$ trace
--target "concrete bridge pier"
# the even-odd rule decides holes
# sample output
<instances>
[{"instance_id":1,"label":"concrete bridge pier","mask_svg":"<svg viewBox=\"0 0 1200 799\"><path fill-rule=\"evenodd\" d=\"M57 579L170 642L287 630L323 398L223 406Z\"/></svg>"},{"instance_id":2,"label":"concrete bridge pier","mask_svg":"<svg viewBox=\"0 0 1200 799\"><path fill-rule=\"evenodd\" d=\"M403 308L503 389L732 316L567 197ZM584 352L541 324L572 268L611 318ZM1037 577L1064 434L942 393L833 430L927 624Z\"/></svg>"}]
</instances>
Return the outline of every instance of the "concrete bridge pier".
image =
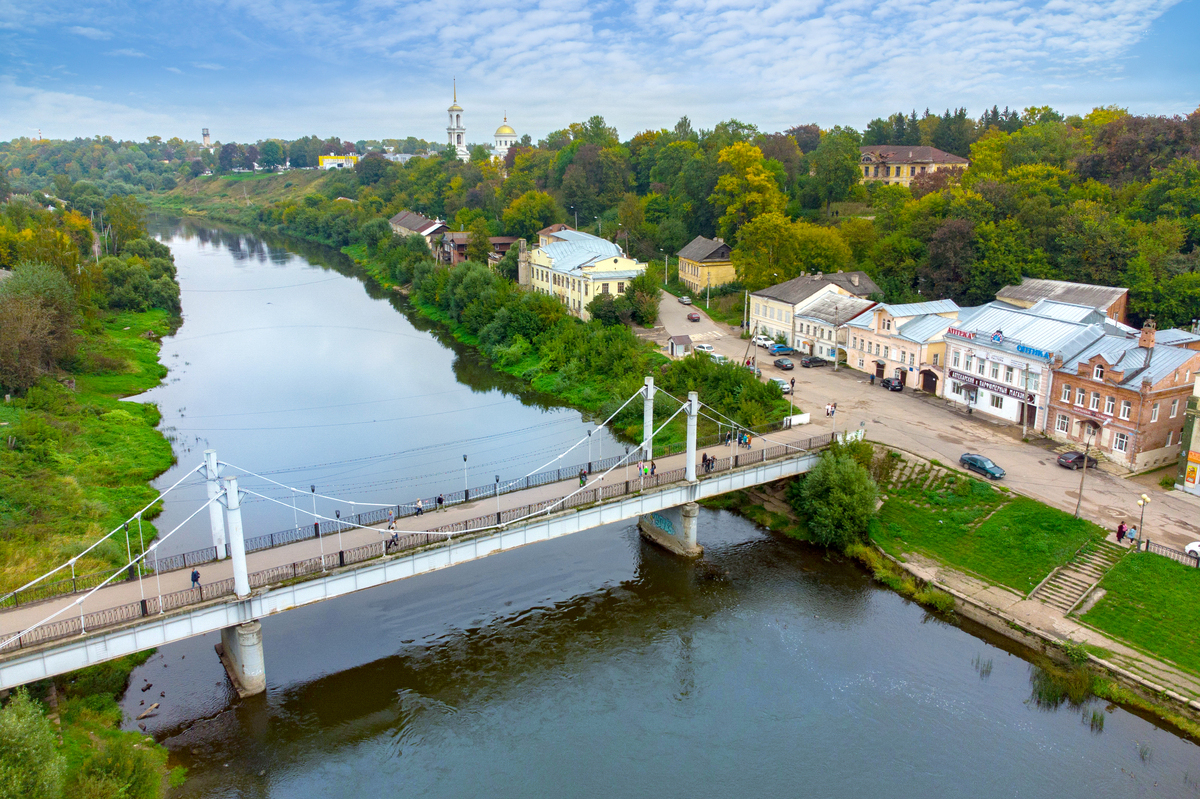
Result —
<instances>
[{"instance_id":1,"label":"concrete bridge pier","mask_svg":"<svg viewBox=\"0 0 1200 799\"><path fill-rule=\"evenodd\" d=\"M641 516L639 520L639 531L644 538L676 554L687 557L699 557L703 552L703 548L697 544L697 522L699 507L696 502L688 502L682 505L659 512ZM687 458L684 477L694 489L698 484L696 473L696 446L699 409L697 392L688 392L687 409ZM651 385L647 377L647 387ZM693 489L692 496L697 496Z\"/></svg>"},{"instance_id":2,"label":"concrete bridge pier","mask_svg":"<svg viewBox=\"0 0 1200 799\"><path fill-rule=\"evenodd\" d=\"M256 620L242 624L224 628L221 632L221 643L215 646L218 655L240 697L245 697L265 692L266 685L264 652L261 625Z\"/></svg>"}]
</instances>

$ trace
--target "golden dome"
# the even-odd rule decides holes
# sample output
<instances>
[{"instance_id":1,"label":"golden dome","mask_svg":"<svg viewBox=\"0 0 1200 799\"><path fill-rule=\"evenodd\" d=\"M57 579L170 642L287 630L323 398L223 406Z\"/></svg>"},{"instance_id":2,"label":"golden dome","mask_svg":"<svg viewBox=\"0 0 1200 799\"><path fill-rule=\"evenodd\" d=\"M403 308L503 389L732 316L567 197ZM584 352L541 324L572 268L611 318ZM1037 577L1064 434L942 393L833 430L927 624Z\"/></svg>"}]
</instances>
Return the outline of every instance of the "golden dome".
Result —
<instances>
[{"instance_id":1,"label":"golden dome","mask_svg":"<svg viewBox=\"0 0 1200 799\"><path fill-rule=\"evenodd\" d=\"M460 107L456 102L451 106L449 107L448 111L453 112L462 112L464 108Z\"/></svg>"},{"instance_id":2,"label":"golden dome","mask_svg":"<svg viewBox=\"0 0 1200 799\"><path fill-rule=\"evenodd\" d=\"M515 131L512 127L507 124L503 124L496 130L495 134L496 136L505 135L511 135L516 136Z\"/></svg>"}]
</instances>

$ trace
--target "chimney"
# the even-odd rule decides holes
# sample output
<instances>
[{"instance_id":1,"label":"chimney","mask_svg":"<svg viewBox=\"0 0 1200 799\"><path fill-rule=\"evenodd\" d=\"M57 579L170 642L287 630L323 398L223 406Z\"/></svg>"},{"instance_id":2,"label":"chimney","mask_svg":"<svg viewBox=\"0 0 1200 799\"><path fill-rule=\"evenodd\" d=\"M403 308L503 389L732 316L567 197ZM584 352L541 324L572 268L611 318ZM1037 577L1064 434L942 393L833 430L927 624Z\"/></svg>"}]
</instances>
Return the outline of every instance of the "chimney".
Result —
<instances>
[{"instance_id":1,"label":"chimney","mask_svg":"<svg viewBox=\"0 0 1200 799\"><path fill-rule=\"evenodd\" d=\"M721 244L724 244L724 240L720 237L716 237L715 239L714 237L714 241Z\"/></svg>"},{"instance_id":2,"label":"chimney","mask_svg":"<svg viewBox=\"0 0 1200 799\"><path fill-rule=\"evenodd\" d=\"M1151 318L1146 320L1141 331L1137 345L1141 348L1153 349L1155 345L1156 331L1156 322Z\"/></svg>"},{"instance_id":3,"label":"chimney","mask_svg":"<svg viewBox=\"0 0 1200 799\"><path fill-rule=\"evenodd\" d=\"M860 284L860 279L857 274L853 274L850 276L850 280L853 286L858 287Z\"/></svg>"}]
</instances>

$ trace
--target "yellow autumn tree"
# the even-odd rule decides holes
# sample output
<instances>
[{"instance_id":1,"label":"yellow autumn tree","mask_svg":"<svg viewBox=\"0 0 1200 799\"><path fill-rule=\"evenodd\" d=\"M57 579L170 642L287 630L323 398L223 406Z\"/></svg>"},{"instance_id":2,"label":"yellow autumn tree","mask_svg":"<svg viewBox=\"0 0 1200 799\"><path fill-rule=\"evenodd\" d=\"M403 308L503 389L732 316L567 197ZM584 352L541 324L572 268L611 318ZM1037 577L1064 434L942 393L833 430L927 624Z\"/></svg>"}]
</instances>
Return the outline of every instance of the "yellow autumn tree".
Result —
<instances>
[{"instance_id":1,"label":"yellow autumn tree","mask_svg":"<svg viewBox=\"0 0 1200 799\"><path fill-rule=\"evenodd\" d=\"M718 157L719 163L726 165L729 171L721 175L709 200L721 214L718 220L718 227L723 237L732 242L741 227L751 220L764 214L782 212L786 204L786 199L778 184L775 174L767 168L762 151L757 147L745 142L738 142L721 150Z\"/></svg>"}]
</instances>

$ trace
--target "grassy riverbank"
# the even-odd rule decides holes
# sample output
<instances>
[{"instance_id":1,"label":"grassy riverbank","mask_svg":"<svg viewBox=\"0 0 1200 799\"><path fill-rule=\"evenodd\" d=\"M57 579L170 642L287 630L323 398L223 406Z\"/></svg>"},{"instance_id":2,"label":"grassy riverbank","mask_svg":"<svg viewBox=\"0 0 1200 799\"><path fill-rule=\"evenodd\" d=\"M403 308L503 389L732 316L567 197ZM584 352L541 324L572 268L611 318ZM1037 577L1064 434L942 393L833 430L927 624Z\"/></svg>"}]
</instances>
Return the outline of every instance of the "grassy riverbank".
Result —
<instances>
[{"instance_id":1,"label":"grassy riverbank","mask_svg":"<svg viewBox=\"0 0 1200 799\"><path fill-rule=\"evenodd\" d=\"M170 467L174 459L171 445L156 428L161 417L155 405L120 401L124 397L139 394L158 384L168 372L158 361L159 339L173 331L178 321L162 310L137 313L101 312L83 325L76 364L61 380L74 379L75 390L48 379L0 407L0 427L7 445L0 449L0 590L11 590L30 578L70 558L157 496L149 482ZM124 537L101 546L77 561L76 574L84 574L126 563ZM147 520L142 527L148 544L156 534Z\"/></svg>"}]
</instances>

